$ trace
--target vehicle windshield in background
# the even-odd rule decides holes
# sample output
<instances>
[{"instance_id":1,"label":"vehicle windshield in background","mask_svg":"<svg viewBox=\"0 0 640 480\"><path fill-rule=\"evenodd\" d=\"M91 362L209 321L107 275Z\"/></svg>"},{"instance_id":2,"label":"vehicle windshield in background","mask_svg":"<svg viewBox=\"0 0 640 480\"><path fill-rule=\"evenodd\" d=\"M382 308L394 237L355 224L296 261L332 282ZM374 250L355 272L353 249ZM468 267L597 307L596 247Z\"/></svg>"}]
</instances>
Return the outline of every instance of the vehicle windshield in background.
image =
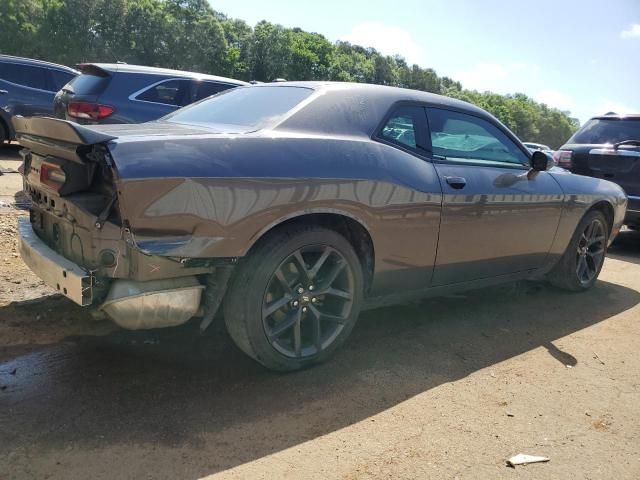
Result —
<instances>
[{"instance_id":1,"label":"vehicle windshield in background","mask_svg":"<svg viewBox=\"0 0 640 480\"><path fill-rule=\"evenodd\" d=\"M568 143L575 144L612 144L627 140L640 140L640 120L622 119L613 118L609 119L591 119L570 139Z\"/></svg>"},{"instance_id":2,"label":"vehicle windshield in background","mask_svg":"<svg viewBox=\"0 0 640 480\"><path fill-rule=\"evenodd\" d=\"M274 86L270 87L254 87L236 88L177 111L161 119L163 121L221 127L225 132L236 133L254 131L264 127L278 119L312 94L314 90L304 87L282 86Z\"/></svg>"}]
</instances>

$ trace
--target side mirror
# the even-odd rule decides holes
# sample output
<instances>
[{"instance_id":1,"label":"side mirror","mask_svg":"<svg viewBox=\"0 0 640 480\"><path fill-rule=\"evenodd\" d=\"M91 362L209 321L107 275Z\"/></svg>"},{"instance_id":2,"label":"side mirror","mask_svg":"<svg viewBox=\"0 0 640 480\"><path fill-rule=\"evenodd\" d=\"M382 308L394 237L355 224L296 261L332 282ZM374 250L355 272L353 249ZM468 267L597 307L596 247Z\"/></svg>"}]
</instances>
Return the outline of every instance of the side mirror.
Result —
<instances>
[{"instance_id":1,"label":"side mirror","mask_svg":"<svg viewBox=\"0 0 640 480\"><path fill-rule=\"evenodd\" d=\"M534 171L544 171L548 169L549 165L549 158L545 152L537 150L533 152L530 163L531 167Z\"/></svg>"}]
</instances>

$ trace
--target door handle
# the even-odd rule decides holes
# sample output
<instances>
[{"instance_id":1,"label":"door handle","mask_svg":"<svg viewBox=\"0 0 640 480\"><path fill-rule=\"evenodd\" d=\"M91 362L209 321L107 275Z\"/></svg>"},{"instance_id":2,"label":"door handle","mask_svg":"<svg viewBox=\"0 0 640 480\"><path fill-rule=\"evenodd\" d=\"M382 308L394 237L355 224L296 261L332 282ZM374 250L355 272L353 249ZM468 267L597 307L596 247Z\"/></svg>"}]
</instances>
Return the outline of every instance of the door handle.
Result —
<instances>
[{"instance_id":1,"label":"door handle","mask_svg":"<svg viewBox=\"0 0 640 480\"><path fill-rule=\"evenodd\" d=\"M4 95L9 93L8 92L7 90L0 89L0 95Z\"/></svg>"},{"instance_id":2,"label":"door handle","mask_svg":"<svg viewBox=\"0 0 640 480\"><path fill-rule=\"evenodd\" d=\"M457 189L461 189L465 187L466 185L466 179L462 177L445 177L445 180L452 188Z\"/></svg>"}]
</instances>

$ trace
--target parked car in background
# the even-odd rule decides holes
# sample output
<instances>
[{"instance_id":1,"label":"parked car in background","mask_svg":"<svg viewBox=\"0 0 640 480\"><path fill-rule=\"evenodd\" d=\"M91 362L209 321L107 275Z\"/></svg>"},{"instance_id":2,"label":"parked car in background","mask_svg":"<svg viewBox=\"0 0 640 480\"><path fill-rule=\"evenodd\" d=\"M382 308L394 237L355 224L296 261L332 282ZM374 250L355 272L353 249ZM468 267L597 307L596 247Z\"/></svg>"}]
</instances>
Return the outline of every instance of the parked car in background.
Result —
<instances>
[{"instance_id":1,"label":"parked car in background","mask_svg":"<svg viewBox=\"0 0 640 480\"><path fill-rule=\"evenodd\" d=\"M56 95L54 101L54 109L57 117L83 124L126 123L139 123L157 119L179 108L220 92L249 83L228 78L183 71L124 64L87 63L78 66L82 73L62 88Z\"/></svg>"},{"instance_id":2,"label":"parked car in background","mask_svg":"<svg viewBox=\"0 0 640 480\"><path fill-rule=\"evenodd\" d=\"M556 287L585 292L596 282L608 245L620 229L627 201L622 189L614 183L571 174L555 167L542 152L530 153L511 131L484 110L464 102L424 92L374 85L322 82L287 82L238 88L174 112L160 120L137 125L84 126L58 119L13 118L25 153L25 190L33 201L29 218L20 223L20 250L25 263L48 284L81 305L98 307L124 328L154 328L182 324L202 309L202 329L211 321L223 299L225 323L232 338L245 353L271 369L292 371L327 359L352 331L361 309L518 279L549 279Z\"/></svg>"},{"instance_id":3,"label":"parked car in background","mask_svg":"<svg viewBox=\"0 0 640 480\"><path fill-rule=\"evenodd\" d=\"M627 194L629 202L624 224L634 229L640 228L640 114L630 115L606 114L607 115L593 117L580 128L554 155L554 159L557 164L575 173L615 182L623 188Z\"/></svg>"},{"instance_id":4,"label":"parked car in background","mask_svg":"<svg viewBox=\"0 0 640 480\"><path fill-rule=\"evenodd\" d=\"M529 149L530 151L534 151L538 150L543 151L551 151L551 149L549 146L542 144L530 142L523 142L523 145Z\"/></svg>"},{"instance_id":5,"label":"parked car in background","mask_svg":"<svg viewBox=\"0 0 640 480\"><path fill-rule=\"evenodd\" d=\"M12 115L37 116L54 114L52 104L55 93L80 72L65 66L33 59L4 55L0 55L0 143L14 139L14 134L10 120Z\"/></svg>"}]
</instances>

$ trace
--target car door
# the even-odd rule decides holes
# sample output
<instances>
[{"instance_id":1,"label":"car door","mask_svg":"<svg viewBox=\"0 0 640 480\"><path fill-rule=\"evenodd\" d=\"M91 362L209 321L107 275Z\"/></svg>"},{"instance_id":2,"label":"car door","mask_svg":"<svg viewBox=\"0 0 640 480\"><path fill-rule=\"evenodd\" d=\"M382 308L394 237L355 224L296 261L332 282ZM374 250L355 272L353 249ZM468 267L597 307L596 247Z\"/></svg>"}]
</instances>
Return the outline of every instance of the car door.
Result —
<instances>
[{"instance_id":1,"label":"car door","mask_svg":"<svg viewBox=\"0 0 640 480\"><path fill-rule=\"evenodd\" d=\"M427 112L434 165L442 186L443 198L440 232L432 285L438 286L488 278L536 269L542 265L552 244L560 218L563 196L560 186L549 173L530 171L528 154L497 124L474 115L440 108L427 108Z\"/></svg>"},{"instance_id":2,"label":"car door","mask_svg":"<svg viewBox=\"0 0 640 480\"><path fill-rule=\"evenodd\" d=\"M12 115L34 116L51 114L54 93L48 90L48 69L44 67L7 62L0 64L0 77L3 81L2 89L7 91L5 110Z\"/></svg>"}]
</instances>

